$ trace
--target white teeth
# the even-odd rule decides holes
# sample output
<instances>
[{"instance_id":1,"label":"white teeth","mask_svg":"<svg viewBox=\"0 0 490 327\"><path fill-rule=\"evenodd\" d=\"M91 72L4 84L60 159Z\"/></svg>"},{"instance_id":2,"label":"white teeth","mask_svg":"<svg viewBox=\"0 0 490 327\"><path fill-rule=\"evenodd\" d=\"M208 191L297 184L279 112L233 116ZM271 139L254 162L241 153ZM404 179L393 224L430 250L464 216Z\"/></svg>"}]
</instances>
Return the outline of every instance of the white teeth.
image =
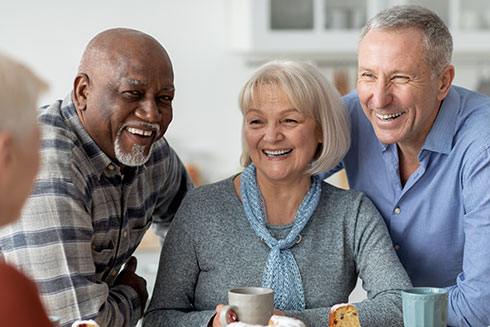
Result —
<instances>
[{"instance_id":1,"label":"white teeth","mask_svg":"<svg viewBox=\"0 0 490 327\"><path fill-rule=\"evenodd\" d=\"M153 131L142 130L131 127L127 127L128 132L131 132L129 133L145 136L150 136L152 135Z\"/></svg>"},{"instance_id":2,"label":"white teeth","mask_svg":"<svg viewBox=\"0 0 490 327\"><path fill-rule=\"evenodd\" d=\"M383 120L389 120L394 119L402 115L404 113L402 112L398 112L400 113L388 114L376 114L377 117Z\"/></svg>"},{"instance_id":3,"label":"white teeth","mask_svg":"<svg viewBox=\"0 0 490 327\"><path fill-rule=\"evenodd\" d=\"M276 151L264 150L264 153L268 156L272 157L276 157L284 155L289 153L293 150L291 149L287 149L289 150L278 150Z\"/></svg>"}]
</instances>

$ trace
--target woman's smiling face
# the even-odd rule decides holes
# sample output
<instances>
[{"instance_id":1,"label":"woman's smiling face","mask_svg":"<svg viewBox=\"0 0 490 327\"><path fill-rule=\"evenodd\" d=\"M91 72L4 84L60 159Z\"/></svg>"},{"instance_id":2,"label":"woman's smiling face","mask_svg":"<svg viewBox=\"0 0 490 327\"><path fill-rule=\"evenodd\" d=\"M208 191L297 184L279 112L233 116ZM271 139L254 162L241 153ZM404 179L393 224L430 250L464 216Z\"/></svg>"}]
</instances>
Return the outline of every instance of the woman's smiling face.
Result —
<instances>
[{"instance_id":1,"label":"woman's smiling face","mask_svg":"<svg viewBox=\"0 0 490 327\"><path fill-rule=\"evenodd\" d=\"M294 181L303 178L310 178L305 172L310 168L318 147L321 142L321 133L314 119L301 113L290 101L282 88L276 85L265 84L256 89L255 98L251 102L244 118L244 135L248 148L250 158L257 168L257 179L265 178L271 181Z\"/></svg>"}]
</instances>

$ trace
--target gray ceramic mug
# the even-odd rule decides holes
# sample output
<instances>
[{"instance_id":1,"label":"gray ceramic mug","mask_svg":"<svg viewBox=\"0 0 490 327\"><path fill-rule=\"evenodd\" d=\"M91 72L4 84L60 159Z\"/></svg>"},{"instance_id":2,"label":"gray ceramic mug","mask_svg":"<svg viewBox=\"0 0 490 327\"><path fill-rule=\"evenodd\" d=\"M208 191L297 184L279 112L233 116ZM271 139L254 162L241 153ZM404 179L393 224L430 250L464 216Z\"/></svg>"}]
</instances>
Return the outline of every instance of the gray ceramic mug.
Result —
<instances>
[{"instance_id":1,"label":"gray ceramic mug","mask_svg":"<svg viewBox=\"0 0 490 327\"><path fill-rule=\"evenodd\" d=\"M223 307L220 313L220 321L223 326L227 326L227 315L230 310L234 311L237 315L239 321L250 324L267 325L274 309L274 291L268 288L252 287L245 287L243 288L236 288L228 291L228 303L230 304Z\"/></svg>"},{"instance_id":2,"label":"gray ceramic mug","mask_svg":"<svg viewBox=\"0 0 490 327\"><path fill-rule=\"evenodd\" d=\"M447 304L448 294L447 290L441 288L425 287L416 287L402 291L403 311L404 327L446 327L447 315Z\"/></svg>"}]
</instances>

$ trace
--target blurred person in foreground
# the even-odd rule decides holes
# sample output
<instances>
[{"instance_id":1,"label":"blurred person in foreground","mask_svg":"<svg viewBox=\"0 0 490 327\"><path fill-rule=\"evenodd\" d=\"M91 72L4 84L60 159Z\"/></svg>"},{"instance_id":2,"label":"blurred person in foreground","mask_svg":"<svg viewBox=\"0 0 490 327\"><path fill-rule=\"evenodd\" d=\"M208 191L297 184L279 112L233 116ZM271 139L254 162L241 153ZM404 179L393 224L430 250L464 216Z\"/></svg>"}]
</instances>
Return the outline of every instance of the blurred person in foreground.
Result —
<instances>
[{"instance_id":1,"label":"blurred person in foreground","mask_svg":"<svg viewBox=\"0 0 490 327\"><path fill-rule=\"evenodd\" d=\"M176 215L163 246L154 294L144 320L144 326L221 326L218 317L223 303L227 303L227 290L237 287L260 286L275 290L275 313L300 319L310 327L328 327L330 306L347 302L359 275L369 298L355 305L362 326L403 326L400 290L412 286L396 255L381 217L367 197L360 192L342 190L321 181L316 173L334 167L349 148L349 125L348 116L338 93L316 68L306 63L288 61L268 63L257 71L245 85L240 96L240 105L243 116L243 172L216 183L200 187L189 193ZM237 318L232 314L229 323Z\"/></svg>"},{"instance_id":2,"label":"blurred person in foreground","mask_svg":"<svg viewBox=\"0 0 490 327\"><path fill-rule=\"evenodd\" d=\"M19 218L22 207L30 192L40 164L39 148L40 144L40 132L36 120L36 110L39 93L48 88L46 84L42 81L28 68L16 61L0 53L0 199L0 227L13 222ZM41 303L35 283L29 280L26 276L10 265L4 262L2 253L0 250L0 326L51 327L50 322Z\"/></svg>"},{"instance_id":3,"label":"blurred person in foreground","mask_svg":"<svg viewBox=\"0 0 490 327\"><path fill-rule=\"evenodd\" d=\"M452 85L456 70L451 64L452 38L445 24L434 12L417 5L391 7L381 12L369 21L362 31L358 54L358 73L357 90L345 96L344 100L349 109L352 123L352 141L350 149L337 169L345 168L350 188L364 192L373 202L384 218L398 256L415 286L445 287L449 291L448 320L449 326L490 326L490 191L490 97Z\"/></svg>"},{"instance_id":4,"label":"blurred person in foreground","mask_svg":"<svg viewBox=\"0 0 490 327\"><path fill-rule=\"evenodd\" d=\"M183 165L163 137L172 119L172 102L175 90L172 64L166 51L156 39L140 31L119 28L103 31L90 41L82 57L71 95L40 110L39 120L42 132L41 154L42 166L19 222L0 231L0 246L7 260L24 271L37 282L42 299L49 313L60 318L62 326L71 326L73 321L93 319L101 326L135 326L142 315L148 295L145 280L135 273L136 260L132 255L152 222L162 225L169 224L184 195L192 184Z\"/></svg>"}]
</instances>

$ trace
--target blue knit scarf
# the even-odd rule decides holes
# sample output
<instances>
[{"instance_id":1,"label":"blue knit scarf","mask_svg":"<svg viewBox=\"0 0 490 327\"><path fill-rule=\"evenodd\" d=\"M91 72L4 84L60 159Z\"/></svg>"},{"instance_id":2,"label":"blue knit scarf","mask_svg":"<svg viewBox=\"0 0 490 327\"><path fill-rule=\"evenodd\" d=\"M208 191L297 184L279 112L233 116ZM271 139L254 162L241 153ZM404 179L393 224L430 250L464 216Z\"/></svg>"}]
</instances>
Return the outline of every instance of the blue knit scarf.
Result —
<instances>
[{"instance_id":1,"label":"blue knit scarf","mask_svg":"<svg viewBox=\"0 0 490 327\"><path fill-rule=\"evenodd\" d=\"M312 176L312 185L299 207L294 219L294 224L291 231L285 239L277 241L272 235L266 225L267 221L264 202L256 180L256 166L252 163L241 173L240 189L242 202L245 213L251 225L257 236L261 238L270 248L269 255L266 262L262 279L262 287L270 288L274 290L274 301L275 307L281 310L304 310L305 306L304 291L301 276L295 259L290 249L298 240L299 235L309 220L316 208L320 198L321 190L321 182L319 176Z\"/></svg>"}]
</instances>

